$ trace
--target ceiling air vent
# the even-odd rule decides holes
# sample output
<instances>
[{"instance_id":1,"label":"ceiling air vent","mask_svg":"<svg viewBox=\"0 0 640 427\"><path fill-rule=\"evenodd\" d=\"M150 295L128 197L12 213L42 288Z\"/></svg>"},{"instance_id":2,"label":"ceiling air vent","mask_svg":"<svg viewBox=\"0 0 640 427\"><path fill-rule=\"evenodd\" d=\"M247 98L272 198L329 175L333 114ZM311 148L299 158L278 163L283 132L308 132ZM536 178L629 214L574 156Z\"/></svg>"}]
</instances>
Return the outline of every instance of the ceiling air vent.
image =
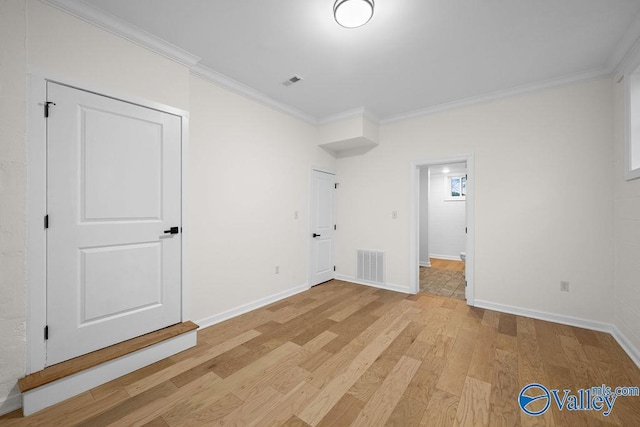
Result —
<instances>
[{"instance_id":1,"label":"ceiling air vent","mask_svg":"<svg viewBox=\"0 0 640 427\"><path fill-rule=\"evenodd\" d=\"M282 83L285 86L290 86L302 80L303 79L299 76L295 75L290 78Z\"/></svg>"}]
</instances>

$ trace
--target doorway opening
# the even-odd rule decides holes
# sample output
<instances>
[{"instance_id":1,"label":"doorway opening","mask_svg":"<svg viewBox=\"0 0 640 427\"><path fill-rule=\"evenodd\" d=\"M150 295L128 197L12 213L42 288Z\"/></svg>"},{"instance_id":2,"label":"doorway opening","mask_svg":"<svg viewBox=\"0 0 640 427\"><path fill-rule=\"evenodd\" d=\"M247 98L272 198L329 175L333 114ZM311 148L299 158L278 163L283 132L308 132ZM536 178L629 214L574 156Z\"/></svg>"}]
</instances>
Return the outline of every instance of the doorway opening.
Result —
<instances>
[{"instance_id":1,"label":"doorway opening","mask_svg":"<svg viewBox=\"0 0 640 427\"><path fill-rule=\"evenodd\" d=\"M474 263L473 245L474 239L474 203L473 158L470 154L452 157L431 159L411 163L411 200L410 277L413 293L423 292L467 301L468 305L473 305L474 297L473 267Z\"/></svg>"},{"instance_id":2,"label":"doorway opening","mask_svg":"<svg viewBox=\"0 0 640 427\"><path fill-rule=\"evenodd\" d=\"M464 272L466 253L466 189L467 171L466 162L428 165L419 167L420 177L419 247L420 279L419 292L465 300L465 277Z\"/></svg>"}]
</instances>

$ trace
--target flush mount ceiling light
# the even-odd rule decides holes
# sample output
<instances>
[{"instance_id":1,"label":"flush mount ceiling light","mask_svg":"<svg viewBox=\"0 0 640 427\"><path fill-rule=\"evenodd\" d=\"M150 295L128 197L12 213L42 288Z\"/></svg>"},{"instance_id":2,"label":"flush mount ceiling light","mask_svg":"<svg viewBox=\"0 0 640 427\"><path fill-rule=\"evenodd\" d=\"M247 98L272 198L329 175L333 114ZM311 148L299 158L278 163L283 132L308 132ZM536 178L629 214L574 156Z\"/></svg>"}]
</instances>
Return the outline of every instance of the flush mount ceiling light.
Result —
<instances>
[{"instance_id":1,"label":"flush mount ceiling light","mask_svg":"<svg viewBox=\"0 0 640 427\"><path fill-rule=\"evenodd\" d=\"M373 15L374 11L374 0L337 0L334 5L334 16L337 23L346 28L357 28L367 23Z\"/></svg>"}]
</instances>

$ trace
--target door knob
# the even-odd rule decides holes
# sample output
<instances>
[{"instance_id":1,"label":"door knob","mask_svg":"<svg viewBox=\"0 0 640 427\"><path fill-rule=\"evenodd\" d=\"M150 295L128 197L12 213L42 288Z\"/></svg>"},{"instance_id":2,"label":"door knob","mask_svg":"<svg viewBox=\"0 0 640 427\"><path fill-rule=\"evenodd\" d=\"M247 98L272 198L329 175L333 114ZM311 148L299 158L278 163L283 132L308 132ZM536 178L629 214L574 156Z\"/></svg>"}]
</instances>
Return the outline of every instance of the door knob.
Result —
<instances>
[{"instance_id":1,"label":"door knob","mask_svg":"<svg viewBox=\"0 0 640 427\"><path fill-rule=\"evenodd\" d=\"M312 237L316 238L314 237L319 237L322 235L314 233L313 233Z\"/></svg>"},{"instance_id":2,"label":"door knob","mask_svg":"<svg viewBox=\"0 0 640 427\"><path fill-rule=\"evenodd\" d=\"M179 227L175 226L177 227L172 227L169 229L164 231L165 234L178 234L179 232Z\"/></svg>"}]
</instances>

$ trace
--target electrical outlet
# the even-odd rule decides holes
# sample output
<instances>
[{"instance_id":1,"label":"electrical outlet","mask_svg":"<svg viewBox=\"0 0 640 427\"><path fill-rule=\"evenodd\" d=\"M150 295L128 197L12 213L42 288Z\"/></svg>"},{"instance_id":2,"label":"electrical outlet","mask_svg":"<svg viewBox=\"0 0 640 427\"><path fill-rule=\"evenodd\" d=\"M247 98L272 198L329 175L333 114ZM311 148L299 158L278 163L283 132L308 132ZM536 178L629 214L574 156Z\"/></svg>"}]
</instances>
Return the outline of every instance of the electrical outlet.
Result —
<instances>
[{"instance_id":1,"label":"electrical outlet","mask_svg":"<svg viewBox=\"0 0 640 427\"><path fill-rule=\"evenodd\" d=\"M564 292L569 292L569 282L567 281L561 281L560 284L560 290Z\"/></svg>"},{"instance_id":2,"label":"electrical outlet","mask_svg":"<svg viewBox=\"0 0 640 427\"><path fill-rule=\"evenodd\" d=\"M392 211L392 216L391 214L392 219L397 219L398 216L397 211Z\"/></svg>"},{"instance_id":3,"label":"electrical outlet","mask_svg":"<svg viewBox=\"0 0 640 427\"><path fill-rule=\"evenodd\" d=\"M277 264L275 267L275 274L279 274L279 267Z\"/></svg>"}]
</instances>

